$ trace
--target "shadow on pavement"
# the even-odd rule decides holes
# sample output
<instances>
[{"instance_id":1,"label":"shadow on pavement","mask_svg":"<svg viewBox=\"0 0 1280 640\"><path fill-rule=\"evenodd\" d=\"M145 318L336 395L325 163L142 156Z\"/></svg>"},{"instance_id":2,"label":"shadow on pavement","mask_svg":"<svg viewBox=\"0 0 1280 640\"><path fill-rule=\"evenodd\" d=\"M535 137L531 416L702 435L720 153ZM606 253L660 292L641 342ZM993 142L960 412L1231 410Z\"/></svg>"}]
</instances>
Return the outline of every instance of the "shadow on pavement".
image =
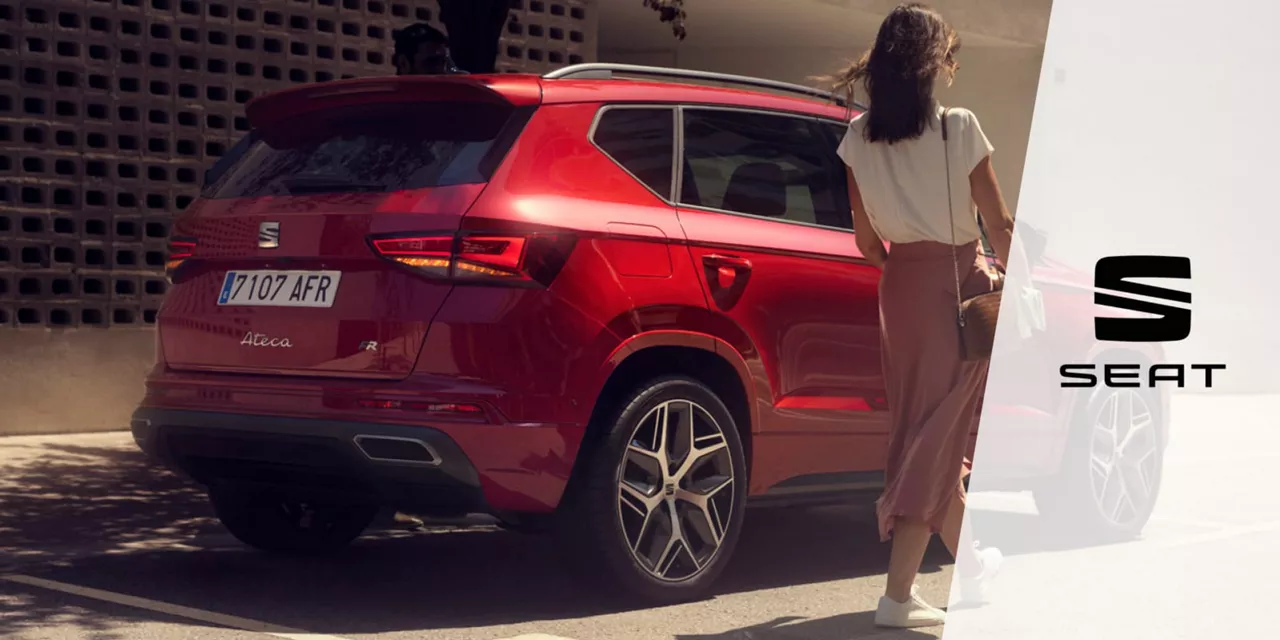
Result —
<instances>
[{"instance_id":1,"label":"shadow on pavement","mask_svg":"<svg viewBox=\"0 0 1280 640\"><path fill-rule=\"evenodd\" d=\"M638 608L583 588L564 575L548 539L487 529L441 529L362 540L339 554L318 560L269 556L235 546L210 517L201 489L167 472L150 467L128 446L15 445L36 447L19 451L0 441L0 543L1 568L54 580L320 633L343 635L450 628L462 629L575 618ZM884 573L888 547L880 544L867 509L842 508L814 510L751 510L734 559L720 580L719 595L831 581ZM53 624L72 625L103 639L110 636L94 618L41 607L20 607L0 617L0 637ZM833 638L872 628L864 613L786 625L786 634L809 627L802 637ZM933 573L950 560L944 550L932 549L924 571ZM765 630L726 637L782 638ZM70 558L69 551L91 551Z\"/></svg>"},{"instance_id":2,"label":"shadow on pavement","mask_svg":"<svg viewBox=\"0 0 1280 640\"><path fill-rule=\"evenodd\" d=\"M43 639L70 638L93 640L129 640L131 634L121 629L154 623L158 620L174 623L169 629L181 633L182 620L173 620L148 611L121 606L87 602L81 599L50 591L29 589L0 582L0 637L16 639L39 638Z\"/></svg>"},{"instance_id":3,"label":"shadow on pavement","mask_svg":"<svg viewBox=\"0 0 1280 640\"><path fill-rule=\"evenodd\" d=\"M888 630L874 626L874 612L867 611L816 619L796 618L781 618L765 623L713 635L676 635L674 640L852 640L862 638L888 638L908 640L928 638L933 639L939 636L911 630Z\"/></svg>"},{"instance_id":4,"label":"shadow on pavement","mask_svg":"<svg viewBox=\"0 0 1280 640\"><path fill-rule=\"evenodd\" d=\"M52 558L64 550L122 550L188 539L217 529L201 489L164 470L147 466L140 453L124 446L68 444L27 438L0 438L0 524L0 571L13 561ZM89 442L117 442L120 438L86 437Z\"/></svg>"}]
</instances>

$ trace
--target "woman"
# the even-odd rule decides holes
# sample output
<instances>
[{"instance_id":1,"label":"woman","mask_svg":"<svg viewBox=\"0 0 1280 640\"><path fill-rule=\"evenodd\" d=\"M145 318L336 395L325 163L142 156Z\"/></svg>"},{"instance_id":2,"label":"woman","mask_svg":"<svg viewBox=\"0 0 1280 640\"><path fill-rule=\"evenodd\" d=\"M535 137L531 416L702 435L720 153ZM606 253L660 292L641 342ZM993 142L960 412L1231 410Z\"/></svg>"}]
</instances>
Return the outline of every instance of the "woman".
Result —
<instances>
[{"instance_id":1,"label":"woman","mask_svg":"<svg viewBox=\"0 0 1280 640\"><path fill-rule=\"evenodd\" d=\"M881 538L892 543L886 591L875 616L878 626L915 627L942 624L945 614L919 597L913 584L931 535L939 533L961 569L962 600L980 599L1001 558L997 549L979 550L961 538L965 499L966 452L986 378L987 362L963 360L957 319L957 287L965 298L998 288L1001 278L982 260L975 203L1000 263L1008 264L1014 222L1004 203L990 162L991 146L971 111L944 108L934 99L935 83L953 81L959 44L957 33L932 9L915 3L898 6L883 22L872 50L837 77L836 88L851 94L855 84L863 83L869 98L869 110L853 119L838 152L845 162L858 246L867 260L883 270L880 283L883 365L892 424L885 491L876 504ZM948 139L941 137L945 113Z\"/></svg>"}]
</instances>

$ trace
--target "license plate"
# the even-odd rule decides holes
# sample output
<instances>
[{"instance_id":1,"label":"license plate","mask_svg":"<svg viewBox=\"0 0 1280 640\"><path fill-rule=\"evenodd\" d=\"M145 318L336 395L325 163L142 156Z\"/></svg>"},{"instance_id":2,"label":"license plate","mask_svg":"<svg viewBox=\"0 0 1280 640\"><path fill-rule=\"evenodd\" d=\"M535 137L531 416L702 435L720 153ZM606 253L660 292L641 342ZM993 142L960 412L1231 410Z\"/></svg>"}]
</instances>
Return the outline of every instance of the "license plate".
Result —
<instances>
[{"instance_id":1,"label":"license plate","mask_svg":"<svg viewBox=\"0 0 1280 640\"><path fill-rule=\"evenodd\" d=\"M219 306L257 306L327 308L333 305L341 278L341 271L280 271L256 270L252 271L230 271L226 274L218 300Z\"/></svg>"}]
</instances>

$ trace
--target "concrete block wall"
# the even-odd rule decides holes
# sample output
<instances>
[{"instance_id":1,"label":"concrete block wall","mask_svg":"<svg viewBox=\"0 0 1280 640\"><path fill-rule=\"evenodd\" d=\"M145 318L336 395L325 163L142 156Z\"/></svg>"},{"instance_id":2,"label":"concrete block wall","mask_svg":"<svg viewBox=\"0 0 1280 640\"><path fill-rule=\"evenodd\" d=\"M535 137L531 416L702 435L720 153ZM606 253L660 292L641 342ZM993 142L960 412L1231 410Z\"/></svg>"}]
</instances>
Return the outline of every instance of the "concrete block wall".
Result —
<instances>
[{"instance_id":1,"label":"concrete block wall","mask_svg":"<svg viewBox=\"0 0 1280 640\"><path fill-rule=\"evenodd\" d=\"M142 391L141 379L153 360L153 327L168 284L162 274L171 219L197 196L203 171L248 130L243 107L253 96L298 84L391 73L392 30L422 20L442 28L434 0L0 0L0 434L123 428ZM563 65L596 59L595 0L519 0L500 46L499 70L506 72L544 72Z\"/></svg>"}]
</instances>

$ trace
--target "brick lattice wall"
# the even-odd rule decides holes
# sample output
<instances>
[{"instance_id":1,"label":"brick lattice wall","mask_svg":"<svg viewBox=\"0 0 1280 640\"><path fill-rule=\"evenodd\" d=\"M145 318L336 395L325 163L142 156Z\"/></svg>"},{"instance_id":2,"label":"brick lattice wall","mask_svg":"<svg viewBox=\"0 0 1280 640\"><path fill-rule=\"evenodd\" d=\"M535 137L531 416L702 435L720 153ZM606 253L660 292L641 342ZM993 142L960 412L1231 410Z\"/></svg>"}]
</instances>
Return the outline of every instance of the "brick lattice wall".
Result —
<instances>
[{"instance_id":1,"label":"brick lattice wall","mask_svg":"<svg viewBox=\"0 0 1280 640\"><path fill-rule=\"evenodd\" d=\"M171 219L194 199L204 170L247 130L243 106L253 96L300 83L391 73L392 30L420 20L439 25L435 1L333 0L81 0L37 1L0 1L0 328L144 328L153 324L167 285L162 273ZM520 0L501 44L499 69L506 72L542 72L568 64L596 59L595 0Z\"/></svg>"}]
</instances>

